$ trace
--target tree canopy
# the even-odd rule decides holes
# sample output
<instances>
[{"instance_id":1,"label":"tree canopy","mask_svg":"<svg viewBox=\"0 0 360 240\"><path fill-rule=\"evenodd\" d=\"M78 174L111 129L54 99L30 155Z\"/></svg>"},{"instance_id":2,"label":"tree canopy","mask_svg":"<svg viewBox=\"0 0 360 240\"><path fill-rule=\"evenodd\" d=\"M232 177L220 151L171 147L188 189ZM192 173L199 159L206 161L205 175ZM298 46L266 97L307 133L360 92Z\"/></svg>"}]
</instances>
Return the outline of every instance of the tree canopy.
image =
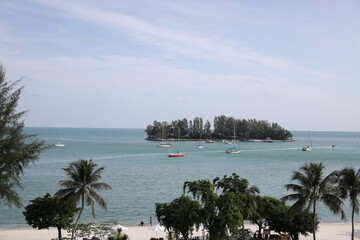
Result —
<instances>
[{"instance_id":1,"label":"tree canopy","mask_svg":"<svg viewBox=\"0 0 360 240\"><path fill-rule=\"evenodd\" d=\"M204 120L200 117L196 117L192 120L189 121L185 118L181 120L175 120L170 123L166 122L167 121L161 122L155 120L152 125L148 125L145 131L148 136L148 139L165 139L181 137L183 139L203 139L207 138L218 139L233 139L235 134L235 139L239 140L258 139L263 139L270 138L274 140L287 140L292 138L292 133L283 128L278 123L271 123L264 120L248 119L250 120L242 119L237 119L223 115L214 117L214 128L211 132L211 125L209 121L204 122ZM180 136L178 136L179 132L178 129L180 129Z\"/></svg>"},{"instance_id":2,"label":"tree canopy","mask_svg":"<svg viewBox=\"0 0 360 240\"><path fill-rule=\"evenodd\" d=\"M348 197L351 205L352 211L351 215L352 229L351 240L354 240L354 223L355 213L359 214L359 204L358 197L360 193L360 170L359 168L356 172L354 168L350 167L347 167L336 173L338 177L338 179L337 180L341 195L342 198L345 199Z\"/></svg>"},{"instance_id":3,"label":"tree canopy","mask_svg":"<svg viewBox=\"0 0 360 240\"><path fill-rule=\"evenodd\" d=\"M190 238L194 229L194 226L199 227L199 217L200 205L198 201L193 200L187 196L183 195L180 197L175 199L169 203L156 203L156 213L158 221L162 225L167 229L169 233L173 233L175 238L179 239L181 233L181 238L186 240Z\"/></svg>"},{"instance_id":4,"label":"tree canopy","mask_svg":"<svg viewBox=\"0 0 360 240\"><path fill-rule=\"evenodd\" d=\"M26 112L22 111L18 112L17 109L19 99L23 90L23 86L18 87L22 79L12 82L7 80L4 66L0 63L0 206L2 202L11 207L11 206L22 207L21 200L17 190L22 188L20 178L24 172L24 170L29 164L34 162L39 159L41 152L47 148L43 141L38 140L35 135L28 135L23 133L24 123L23 117Z\"/></svg>"},{"instance_id":5,"label":"tree canopy","mask_svg":"<svg viewBox=\"0 0 360 240\"><path fill-rule=\"evenodd\" d=\"M310 210L302 210L296 213L291 215L290 208L289 206L275 198L269 197L262 197L262 217L265 221L265 225L269 226L269 229L279 233L284 232L290 234L293 240L298 240L300 234L306 236L313 231L313 214L308 211ZM316 216L316 227L317 229L318 221Z\"/></svg>"},{"instance_id":6,"label":"tree canopy","mask_svg":"<svg viewBox=\"0 0 360 240\"><path fill-rule=\"evenodd\" d=\"M48 192L44 197L38 197L31 201L25 208L24 214L26 222L34 228L43 229L47 229L50 227L56 227L58 230L58 238L62 240L61 229L65 229L71 225L74 220L74 215L78 210L75 204L64 200L52 197Z\"/></svg>"},{"instance_id":7,"label":"tree canopy","mask_svg":"<svg viewBox=\"0 0 360 240\"><path fill-rule=\"evenodd\" d=\"M81 203L81 208L72 233L71 239L73 240L75 235L76 230L83 211L86 203L86 205L91 207L93 217L95 217L94 202L97 202L102 208L107 209L107 204L105 200L97 193L97 190L104 190L111 189L111 186L109 184L102 182L98 182L101 178L101 173L104 169L104 167L96 168L98 166L92 160L88 160L78 159L80 160L70 163L68 167L62 169L65 171L69 178L68 180L61 180L59 183L63 188L58 191L55 196L72 202L76 204L79 202Z\"/></svg>"},{"instance_id":8,"label":"tree canopy","mask_svg":"<svg viewBox=\"0 0 360 240\"><path fill-rule=\"evenodd\" d=\"M285 187L288 190L292 190L294 193L288 195L283 197L282 200L291 200L295 201L290 209L293 214L303 210L312 208L313 218L313 239L316 240L316 207L318 202L321 201L335 214L340 213L342 218L345 218L345 213L341 207L343 202L340 196L340 191L334 184L336 181L337 172L335 171L323 178L324 165L321 163L314 163L310 162L303 165L300 169L300 171L293 171L292 180L298 182L294 184L286 184Z\"/></svg>"}]
</instances>

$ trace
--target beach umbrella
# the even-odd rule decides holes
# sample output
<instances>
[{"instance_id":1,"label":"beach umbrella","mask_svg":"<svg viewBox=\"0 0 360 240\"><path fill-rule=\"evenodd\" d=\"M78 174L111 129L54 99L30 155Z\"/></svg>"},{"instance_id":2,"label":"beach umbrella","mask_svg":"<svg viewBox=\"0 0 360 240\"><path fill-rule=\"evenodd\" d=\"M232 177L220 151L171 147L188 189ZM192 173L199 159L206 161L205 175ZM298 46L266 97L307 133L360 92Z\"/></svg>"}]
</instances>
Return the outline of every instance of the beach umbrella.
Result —
<instances>
[{"instance_id":1,"label":"beach umbrella","mask_svg":"<svg viewBox=\"0 0 360 240\"><path fill-rule=\"evenodd\" d=\"M149 227L148 229L149 229L156 232L156 238L157 236L157 232L160 231L164 232L165 230L166 229L158 224L157 225Z\"/></svg>"},{"instance_id":2,"label":"beach umbrella","mask_svg":"<svg viewBox=\"0 0 360 240\"><path fill-rule=\"evenodd\" d=\"M112 226L112 229L117 230L119 228L124 231L125 230L129 229L128 228L123 226L119 224L117 226L116 224L113 228Z\"/></svg>"}]
</instances>

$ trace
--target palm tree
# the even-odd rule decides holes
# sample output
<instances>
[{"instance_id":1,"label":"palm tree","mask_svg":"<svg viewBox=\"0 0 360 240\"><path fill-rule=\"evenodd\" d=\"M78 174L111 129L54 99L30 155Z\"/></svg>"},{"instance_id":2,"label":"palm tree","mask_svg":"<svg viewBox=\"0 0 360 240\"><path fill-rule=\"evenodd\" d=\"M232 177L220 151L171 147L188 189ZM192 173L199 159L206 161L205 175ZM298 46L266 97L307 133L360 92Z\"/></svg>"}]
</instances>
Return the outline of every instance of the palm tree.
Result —
<instances>
[{"instance_id":1,"label":"palm tree","mask_svg":"<svg viewBox=\"0 0 360 240\"><path fill-rule=\"evenodd\" d=\"M78 159L80 160L70 163L68 167L63 169L68 176L69 180L63 180L59 181L59 185L64 188L59 190L55 195L57 197L66 199L77 203L81 202L81 206L80 211L73 230L71 240L73 240L77 227L85 205L91 206L92 210L92 214L95 219L94 201L98 203L102 208L107 209L107 204L103 198L95 190L106 190L112 188L107 183L99 182L101 176L101 172L105 169L103 167L96 169L97 164L93 163L92 160L86 161L88 160Z\"/></svg>"},{"instance_id":2,"label":"palm tree","mask_svg":"<svg viewBox=\"0 0 360 240\"><path fill-rule=\"evenodd\" d=\"M288 190L293 190L295 193L288 195L283 197L282 200L294 200L295 202L290 208L290 212L296 212L301 210L306 207L309 211L313 207L313 240L316 240L316 225L317 221L316 212L316 204L321 201L331 210L335 213L341 213L342 219L346 217L340 205L343 203L338 190L334 185L336 178L336 173L335 171L330 174L324 178L322 176L324 167L322 163L310 163L308 164L304 164L300 169L300 171L294 171L292 177L292 181L297 181L299 184L286 184L285 187Z\"/></svg>"},{"instance_id":3,"label":"palm tree","mask_svg":"<svg viewBox=\"0 0 360 240\"><path fill-rule=\"evenodd\" d=\"M353 240L354 238L354 217L355 213L359 213L359 205L358 196L360 193L360 168L356 173L354 169L355 168L345 168L340 171L338 175L339 177L339 187L341 192L341 196L344 200L348 196L349 196L350 202L352 209L352 232L351 239Z\"/></svg>"}]
</instances>

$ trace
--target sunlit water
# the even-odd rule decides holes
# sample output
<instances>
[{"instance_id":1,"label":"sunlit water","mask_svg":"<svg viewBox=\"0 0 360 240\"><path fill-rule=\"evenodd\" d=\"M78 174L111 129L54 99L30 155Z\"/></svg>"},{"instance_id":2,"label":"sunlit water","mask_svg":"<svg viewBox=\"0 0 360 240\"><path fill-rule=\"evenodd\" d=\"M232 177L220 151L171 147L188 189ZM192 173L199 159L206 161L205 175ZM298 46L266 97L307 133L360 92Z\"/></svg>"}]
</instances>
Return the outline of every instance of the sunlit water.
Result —
<instances>
[{"instance_id":1,"label":"sunlit water","mask_svg":"<svg viewBox=\"0 0 360 240\"><path fill-rule=\"evenodd\" d=\"M20 193L25 207L32 198L43 196L47 193L54 194L59 188L58 181L67 178L62 168L67 167L69 163L78 159L93 159L99 166L104 166L103 181L112 185L113 191L101 191L100 195L109 203L107 212L96 205L96 220L92 219L89 207L82 218L82 222L101 222L114 219L123 224L137 224L142 220L146 223L151 215L156 222L155 211L155 202L169 202L182 194L183 183L188 180L211 179L235 173L248 180L251 185L257 185L260 189L260 195L280 198L289 193L284 188L284 184L290 183L292 171L298 170L306 162L323 162L326 168L326 173L341 169L346 166L358 169L360 165L360 133L338 132L311 132L313 150L309 152L301 152L301 147L305 145L308 139L307 132L293 132L295 142L254 143L246 142L240 143L241 154L226 154L225 149L228 145L219 142L212 144L204 144L204 149L196 149L196 142L181 142L180 149L186 153L184 158L167 158L167 152L176 150L178 145L175 141L172 148L162 148L156 147L157 142L145 141L146 135L142 129L75 129L41 128L26 128L26 133L37 133L39 138L45 140L46 144L52 145L62 140L66 147L58 148L52 148L43 153L39 162L29 167L22 178L23 189ZM0 217L0 227L19 226L27 226L22 213L23 209L2 207ZM320 205L319 210L322 222L340 222L340 216L335 215ZM349 217L350 210L347 203L346 212ZM332 144L338 145L333 149Z\"/></svg>"}]
</instances>

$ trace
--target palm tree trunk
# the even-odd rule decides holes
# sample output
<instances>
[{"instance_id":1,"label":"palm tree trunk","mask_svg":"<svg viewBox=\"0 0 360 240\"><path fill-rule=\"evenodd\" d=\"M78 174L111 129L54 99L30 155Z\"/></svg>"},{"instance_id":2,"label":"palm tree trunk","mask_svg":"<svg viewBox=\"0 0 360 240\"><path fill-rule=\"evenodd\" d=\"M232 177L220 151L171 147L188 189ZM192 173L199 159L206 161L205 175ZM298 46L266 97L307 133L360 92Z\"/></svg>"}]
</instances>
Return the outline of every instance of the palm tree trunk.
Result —
<instances>
[{"instance_id":1,"label":"palm tree trunk","mask_svg":"<svg viewBox=\"0 0 360 240\"><path fill-rule=\"evenodd\" d=\"M84 207L84 193L82 196L82 204L79 215L76 221L74 228L72 232L71 240L74 240L74 236L77 228L78 226L79 221L83 211Z\"/></svg>"},{"instance_id":2,"label":"palm tree trunk","mask_svg":"<svg viewBox=\"0 0 360 240\"><path fill-rule=\"evenodd\" d=\"M58 224L57 228L58 232L58 239L61 240L62 240L62 235L60 226Z\"/></svg>"},{"instance_id":3,"label":"palm tree trunk","mask_svg":"<svg viewBox=\"0 0 360 240\"><path fill-rule=\"evenodd\" d=\"M354 217L355 209L353 205L352 210L352 231L351 240L354 240Z\"/></svg>"},{"instance_id":4,"label":"palm tree trunk","mask_svg":"<svg viewBox=\"0 0 360 240\"><path fill-rule=\"evenodd\" d=\"M316 199L314 199L313 208L313 240L316 240Z\"/></svg>"},{"instance_id":5,"label":"palm tree trunk","mask_svg":"<svg viewBox=\"0 0 360 240\"><path fill-rule=\"evenodd\" d=\"M244 220L242 220L242 228L243 236L243 240L245 240L245 233Z\"/></svg>"}]
</instances>

